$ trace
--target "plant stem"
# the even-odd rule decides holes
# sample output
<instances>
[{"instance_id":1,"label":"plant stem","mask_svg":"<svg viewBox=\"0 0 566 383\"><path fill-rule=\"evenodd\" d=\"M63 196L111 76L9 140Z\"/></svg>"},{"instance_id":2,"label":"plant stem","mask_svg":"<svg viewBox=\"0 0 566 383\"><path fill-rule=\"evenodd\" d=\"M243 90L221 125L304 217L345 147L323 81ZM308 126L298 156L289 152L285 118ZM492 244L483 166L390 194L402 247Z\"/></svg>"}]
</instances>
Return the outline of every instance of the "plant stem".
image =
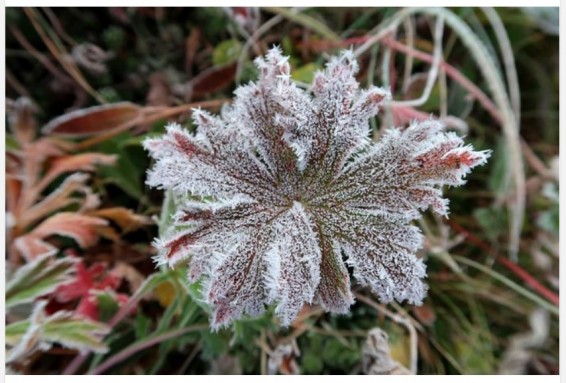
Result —
<instances>
[{"instance_id":1,"label":"plant stem","mask_svg":"<svg viewBox=\"0 0 566 383\"><path fill-rule=\"evenodd\" d=\"M207 324L199 324L168 332L162 334L138 343L132 345L124 349L111 357L90 372L88 374L96 375L100 374L117 364L130 357L136 353L152 346L173 338L175 338L190 332L206 329L210 326Z\"/></svg>"}]
</instances>

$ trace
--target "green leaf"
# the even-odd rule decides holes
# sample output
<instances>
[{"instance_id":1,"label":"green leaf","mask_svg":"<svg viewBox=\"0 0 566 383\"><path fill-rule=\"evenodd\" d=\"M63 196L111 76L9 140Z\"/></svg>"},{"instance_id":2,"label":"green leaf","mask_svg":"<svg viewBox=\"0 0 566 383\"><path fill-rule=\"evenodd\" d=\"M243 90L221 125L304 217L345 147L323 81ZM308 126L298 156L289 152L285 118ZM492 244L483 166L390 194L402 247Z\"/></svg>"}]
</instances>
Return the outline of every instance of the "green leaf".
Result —
<instances>
[{"instance_id":1,"label":"green leaf","mask_svg":"<svg viewBox=\"0 0 566 383\"><path fill-rule=\"evenodd\" d=\"M167 190L165 193L164 200L162 205L162 209L158 228L160 236L164 235L173 225L173 216L177 209L175 199L171 190Z\"/></svg>"},{"instance_id":2,"label":"green leaf","mask_svg":"<svg viewBox=\"0 0 566 383\"><path fill-rule=\"evenodd\" d=\"M538 226L547 231L557 236L559 235L559 218L560 214L559 209L559 204L554 204L547 210L541 213L537 219Z\"/></svg>"},{"instance_id":3,"label":"green leaf","mask_svg":"<svg viewBox=\"0 0 566 383\"><path fill-rule=\"evenodd\" d=\"M143 339L149 335L150 328L152 323L150 318L144 315L144 314L139 313L136 315L135 322L135 331L136 339L139 340Z\"/></svg>"},{"instance_id":4,"label":"green leaf","mask_svg":"<svg viewBox=\"0 0 566 383\"><path fill-rule=\"evenodd\" d=\"M32 302L38 297L52 292L60 285L69 281L72 270L76 260L68 257L60 259L55 259L49 255L39 257L18 269L6 286L6 309L19 304Z\"/></svg>"},{"instance_id":5,"label":"green leaf","mask_svg":"<svg viewBox=\"0 0 566 383\"><path fill-rule=\"evenodd\" d=\"M217 45L213 52L212 57L212 61L214 66L219 66L235 62L238 58L241 52L242 48L242 44L238 40L234 39L230 39L222 42Z\"/></svg>"},{"instance_id":6,"label":"green leaf","mask_svg":"<svg viewBox=\"0 0 566 383\"><path fill-rule=\"evenodd\" d=\"M293 43L290 37L291 36L285 35L281 42L283 53L286 55L292 56L294 50L293 47Z\"/></svg>"},{"instance_id":7,"label":"green leaf","mask_svg":"<svg viewBox=\"0 0 566 383\"><path fill-rule=\"evenodd\" d=\"M22 321L15 322L6 326L5 331L5 335L6 339L5 340L6 344L12 346L19 342L28 329L30 325L30 320L24 320Z\"/></svg>"},{"instance_id":8,"label":"green leaf","mask_svg":"<svg viewBox=\"0 0 566 383\"><path fill-rule=\"evenodd\" d=\"M292 77L294 80L309 84L311 83L314 77L315 72L322 69L322 67L315 63L309 63L296 69L292 73Z\"/></svg>"},{"instance_id":9,"label":"green leaf","mask_svg":"<svg viewBox=\"0 0 566 383\"><path fill-rule=\"evenodd\" d=\"M12 134L6 133L5 140L5 147L7 151L12 150L16 150L20 148L20 146L18 142L14 136Z\"/></svg>"},{"instance_id":10,"label":"green leaf","mask_svg":"<svg viewBox=\"0 0 566 383\"><path fill-rule=\"evenodd\" d=\"M352 352L352 349L344 345L337 338L328 338L322 350L322 358L327 365L341 370L348 370L354 367L352 366L358 362L359 362L360 352Z\"/></svg>"},{"instance_id":11,"label":"green leaf","mask_svg":"<svg viewBox=\"0 0 566 383\"><path fill-rule=\"evenodd\" d=\"M278 14L283 16L294 22L303 26L313 31L323 37L332 41L339 41L341 40L340 36L333 31L327 26L321 22L306 14L302 13L294 9L285 8L277 7L264 7L263 9L268 12Z\"/></svg>"},{"instance_id":12,"label":"green leaf","mask_svg":"<svg viewBox=\"0 0 566 383\"><path fill-rule=\"evenodd\" d=\"M473 214L475 218L482 228L486 236L492 241L496 239L505 232L508 226L507 215L503 209L494 207L490 207L486 208L479 208L475 210Z\"/></svg>"},{"instance_id":13,"label":"green leaf","mask_svg":"<svg viewBox=\"0 0 566 383\"><path fill-rule=\"evenodd\" d=\"M69 311L60 311L48 317L45 311L47 301L43 300L36 303L29 320L14 323L6 326L7 344L11 346L6 361L8 363L28 357L36 350L46 350L56 343L66 347L82 351L106 352L107 348L101 339L111 330L108 326L102 323L90 320Z\"/></svg>"},{"instance_id":14,"label":"green leaf","mask_svg":"<svg viewBox=\"0 0 566 383\"><path fill-rule=\"evenodd\" d=\"M491 172L488 181L488 188L492 191L499 197L504 196L510 188L510 177L509 179L510 170L508 163L508 156L506 155L507 145L503 139L499 139L496 149L493 151L493 155L491 161Z\"/></svg>"},{"instance_id":15,"label":"green leaf","mask_svg":"<svg viewBox=\"0 0 566 383\"><path fill-rule=\"evenodd\" d=\"M104 291L96 294L98 305L99 320L102 322L107 322L117 311L119 307L117 300L116 295L113 291Z\"/></svg>"},{"instance_id":16,"label":"green leaf","mask_svg":"<svg viewBox=\"0 0 566 383\"><path fill-rule=\"evenodd\" d=\"M103 153L117 155L118 160L114 166L100 166L98 173L106 183L112 183L119 187L131 197L138 200L145 199L142 181L148 162L147 155L140 146L127 145L132 136L130 132L125 132L112 139L99 144L95 149Z\"/></svg>"},{"instance_id":17,"label":"green leaf","mask_svg":"<svg viewBox=\"0 0 566 383\"><path fill-rule=\"evenodd\" d=\"M320 374L324 367L323 363L319 355L313 352L309 352L302 357L301 369L303 373L310 374Z\"/></svg>"},{"instance_id":18,"label":"green leaf","mask_svg":"<svg viewBox=\"0 0 566 383\"><path fill-rule=\"evenodd\" d=\"M105 334L110 330L105 324L78 317L71 312L60 311L47 319L41 326L41 339L50 343L58 343L64 346L82 351L107 352L107 347L102 342L101 335Z\"/></svg>"},{"instance_id":19,"label":"green leaf","mask_svg":"<svg viewBox=\"0 0 566 383\"><path fill-rule=\"evenodd\" d=\"M203 349L202 356L203 359L208 360L218 357L228 351L228 341L223 333L206 332L202 332Z\"/></svg>"}]
</instances>

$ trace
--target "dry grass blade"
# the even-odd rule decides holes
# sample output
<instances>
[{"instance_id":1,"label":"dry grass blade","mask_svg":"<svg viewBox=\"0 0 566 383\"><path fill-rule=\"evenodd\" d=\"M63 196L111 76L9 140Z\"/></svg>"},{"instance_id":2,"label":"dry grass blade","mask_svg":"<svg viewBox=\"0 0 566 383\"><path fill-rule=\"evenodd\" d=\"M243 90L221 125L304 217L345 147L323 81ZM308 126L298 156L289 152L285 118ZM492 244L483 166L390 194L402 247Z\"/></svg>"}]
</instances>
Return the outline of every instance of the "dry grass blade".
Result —
<instances>
[{"instance_id":1,"label":"dry grass blade","mask_svg":"<svg viewBox=\"0 0 566 383\"><path fill-rule=\"evenodd\" d=\"M290 20L295 22L319 34L323 37L328 39L332 41L341 41L340 37L327 26L323 24L317 20L307 15L299 13L302 10L276 7L264 7L264 10L273 13L282 15Z\"/></svg>"},{"instance_id":2,"label":"dry grass blade","mask_svg":"<svg viewBox=\"0 0 566 383\"><path fill-rule=\"evenodd\" d=\"M500 47L503 59L507 81L509 97L512 105L516 120L519 122L521 120L520 116L521 108L521 96L513 49L503 23L496 11L492 8L484 7L483 11L487 17L493 28Z\"/></svg>"},{"instance_id":3,"label":"dry grass blade","mask_svg":"<svg viewBox=\"0 0 566 383\"><path fill-rule=\"evenodd\" d=\"M460 38L477 64L492 94L498 109L497 113L501 119L503 132L508 146L507 159L512 171L505 173L513 179L514 193L511 193L509 208L511 218L510 223L510 239L508 249L511 258L516 260L526 203L525 188L525 176L522 155L521 157L520 139L516 117L513 112L502 78L485 47L479 40L473 31L459 17L449 10L441 8L407 8L396 13L374 31L371 37L355 50L354 55L358 57L365 52L375 43L385 38L390 32L395 30L402 21L414 14L426 14L444 18L445 22Z\"/></svg>"},{"instance_id":4,"label":"dry grass blade","mask_svg":"<svg viewBox=\"0 0 566 383\"><path fill-rule=\"evenodd\" d=\"M69 54L55 35L40 25L41 23L46 24L45 20L43 20L37 10L30 8L24 8L24 11L30 20L45 44L53 55L74 80L88 93L92 96L100 103L105 103L104 98L93 89L88 83L74 62L64 58L69 55Z\"/></svg>"}]
</instances>

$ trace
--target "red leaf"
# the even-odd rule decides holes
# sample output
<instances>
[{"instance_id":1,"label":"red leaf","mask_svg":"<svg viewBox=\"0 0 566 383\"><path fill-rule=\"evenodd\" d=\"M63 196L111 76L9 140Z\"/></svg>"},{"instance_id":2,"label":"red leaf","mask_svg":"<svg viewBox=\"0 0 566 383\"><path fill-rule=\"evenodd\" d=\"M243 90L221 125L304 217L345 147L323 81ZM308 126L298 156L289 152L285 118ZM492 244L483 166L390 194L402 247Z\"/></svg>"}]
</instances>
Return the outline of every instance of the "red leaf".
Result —
<instances>
[{"instance_id":1,"label":"red leaf","mask_svg":"<svg viewBox=\"0 0 566 383\"><path fill-rule=\"evenodd\" d=\"M79 299L80 300L75 312L91 319L98 320L98 300L95 292L107 290L115 291L119 286L122 279L110 271L109 272L107 263L96 263L92 265L87 269L83 262L79 262L76 267L76 276L74 280L66 284L59 286L53 295L55 301L61 303L67 303ZM120 305L124 300L123 294L118 294L116 298Z\"/></svg>"},{"instance_id":2,"label":"red leaf","mask_svg":"<svg viewBox=\"0 0 566 383\"><path fill-rule=\"evenodd\" d=\"M112 130L137 117L140 115L142 108L134 104L127 102L121 102L121 103L102 105L74 111L56 118L44 126L42 130L43 134L52 134L69 136L73 137L88 136Z\"/></svg>"},{"instance_id":3,"label":"red leaf","mask_svg":"<svg viewBox=\"0 0 566 383\"><path fill-rule=\"evenodd\" d=\"M211 68L203 72L192 80L192 97L200 97L206 94L220 90L231 84L235 77L237 66L236 62L225 66Z\"/></svg>"}]
</instances>

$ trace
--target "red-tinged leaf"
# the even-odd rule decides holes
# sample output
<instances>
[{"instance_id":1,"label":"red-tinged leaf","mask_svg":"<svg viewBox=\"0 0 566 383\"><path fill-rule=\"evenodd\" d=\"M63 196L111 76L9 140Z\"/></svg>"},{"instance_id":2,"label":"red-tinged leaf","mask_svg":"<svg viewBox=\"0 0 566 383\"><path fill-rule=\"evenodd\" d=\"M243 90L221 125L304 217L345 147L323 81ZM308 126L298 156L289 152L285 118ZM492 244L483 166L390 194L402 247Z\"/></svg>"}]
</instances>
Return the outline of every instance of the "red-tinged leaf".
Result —
<instances>
[{"instance_id":1,"label":"red-tinged leaf","mask_svg":"<svg viewBox=\"0 0 566 383\"><path fill-rule=\"evenodd\" d=\"M52 235L60 235L74 239L80 247L85 248L92 246L98 241L99 234L97 229L104 227L108 224L106 220L99 218L86 216L76 213L68 213L67 212L57 214L44 221L31 232L25 235L18 237L15 241L15 245L18 251L29 261L43 254L54 254L58 249L42 240Z\"/></svg>"},{"instance_id":2,"label":"red-tinged leaf","mask_svg":"<svg viewBox=\"0 0 566 383\"><path fill-rule=\"evenodd\" d=\"M25 259L29 262L39 257L44 256L49 256L57 254L58 249L54 246L48 243L37 237L32 236L28 235L18 237L15 241L14 244L17 250L22 254Z\"/></svg>"},{"instance_id":3,"label":"red-tinged leaf","mask_svg":"<svg viewBox=\"0 0 566 383\"><path fill-rule=\"evenodd\" d=\"M51 165L46 175L42 179L37 187L40 191L46 187L60 175L64 173L82 171L95 171L95 165L114 165L118 157L115 155L109 155L98 153L82 153L82 154L62 156L55 159L51 162Z\"/></svg>"},{"instance_id":4,"label":"red-tinged leaf","mask_svg":"<svg viewBox=\"0 0 566 383\"><path fill-rule=\"evenodd\" d=\"M30 192L39 179L44 167L44 162L49 158L62 156L69 148L70 143L51 137L44 137L25 146L21 156L22 165L18 172L17 176L25 181L25 190L22 198L24 202L19 208L23 210L28 209L37 197L37 193L41 191L36 189L32 192Z\"/></svg>"},{"instance_id":5,"label":"red-tinged leaf","mask_svg":"<svg viewBox=\"0 0 566 383\"><path fill-rule=\"evenodd\" d=\"M143 109L137 105L127 102L120 102L120 103L97 106L84 109L77 110L59 117L51 121L42 128L42 133L68 136L73 137L79 137L88 136L105 132L112 130L138 117Z\"/></svg>"},{"instance_id":6,"label":"red-tinged leaf","mask_svg":"<svg viewBox=\"0 0 566 383\"><path fill-rule=\"evenodd\" d=\"M82 248L86 248L95 244L98 238L96 230L98 226L105 226L108 224L106 220L73 213L59 213L45 221L34 230L35 234L43 238L53 234L64 235L73 238Z\"/></svg>"},{"instance_id":7,"label":"red-tinged leaf","mask_svg":"<svg viewBox=\"0 0 566 383\"><path fill-rule=\"evenodd\" d=\"M55 190L40 202L34 205L29 209L22 212L18 220L17 225L24 228L37 220L63 208L74 202L84 202L83 206L87 204L91 191L87 188L85 184L89 177L86 173L75 173L65 179L65 181ZM72 198L71 195L77 191L81 191L86 194L84 200L76 198Z\"/></svg>"},{"instance_id":8,"label":"red-tinged leaf","mask_svg":"<svg viewBox=\"0 0 566 383\"><path fill-rule=\"evenodd\" d=\"M211 68L203 72L192 80L192 97L199 97L223 89L232 83L235 77L237 66L236 62L225 66Z\"/></svg>"},{"instance_id":9,"label":"red-tinged leaf","mask_svg":"<svg viewBox=\"0 0 566 383\"><path fill-rule=\"evenodd\" d=\"M24 153L26 163L27 162L42 162L46 159L52 157L57 157L63 155L70 147L69 143L63 141L56 138L48 137L44 137L26 146Z\"/></svg>"},{"instance_id":10,"label":"red-tinged leaf","mask_svg":"<svg viewBox=\"0 0 566 383\"><path fill-rule=\"evenodd\" d=\"M7 211L13 214L16 210L20 196L22 185L21 181L13 178L6 177L6 207Z\"/></svg>"},{"instance_id":11,"label":"red-tinged leaf","mask_svg":"<svg viewBox=\"0 0 566 383\"><path fill-rule=\"evenodd\" d=\"M63 156L52 161L49 171L51 173L61 174L65 172L86 171L94 171L94 165L113 165L117 158L117 156L98 153L82 153L82 154Z\"/></svg>"}]
</instances>

